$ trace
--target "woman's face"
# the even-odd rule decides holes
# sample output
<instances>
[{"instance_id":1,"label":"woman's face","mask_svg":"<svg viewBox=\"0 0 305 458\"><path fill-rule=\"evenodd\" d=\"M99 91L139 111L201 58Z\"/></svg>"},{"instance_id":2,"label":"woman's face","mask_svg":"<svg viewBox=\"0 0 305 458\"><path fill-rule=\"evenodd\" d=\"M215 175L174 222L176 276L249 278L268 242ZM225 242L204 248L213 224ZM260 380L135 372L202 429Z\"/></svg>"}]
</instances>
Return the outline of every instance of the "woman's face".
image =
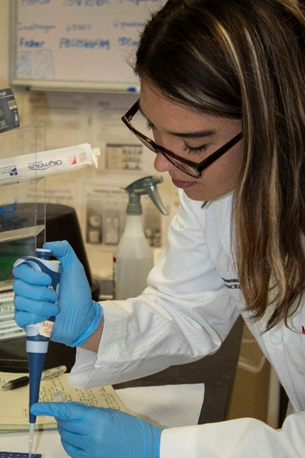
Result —
<instances>
[{"instance_id":1,"label":"woman's face","mask_svg":"<svg viewBox=\"0 0 305 458\"><path fill-rule=\"evenodd\" d=\"M178 104L167 98L153 85L143 80L141 86L140 107L142 112L151 126L155 142L179 156L194 162L199 163L242 131L241 121L222 117L217 117L201 113L184 106ZM184 190L188 197L194 200L210 201L226 194L234 189L240 169L242 158L242 141L240 141L202 172L200 179L192 178L177 168L160 153L157 154L154 164L155 168L158 172L168 172L175 186Z\"/></svg>"}]
</instances>

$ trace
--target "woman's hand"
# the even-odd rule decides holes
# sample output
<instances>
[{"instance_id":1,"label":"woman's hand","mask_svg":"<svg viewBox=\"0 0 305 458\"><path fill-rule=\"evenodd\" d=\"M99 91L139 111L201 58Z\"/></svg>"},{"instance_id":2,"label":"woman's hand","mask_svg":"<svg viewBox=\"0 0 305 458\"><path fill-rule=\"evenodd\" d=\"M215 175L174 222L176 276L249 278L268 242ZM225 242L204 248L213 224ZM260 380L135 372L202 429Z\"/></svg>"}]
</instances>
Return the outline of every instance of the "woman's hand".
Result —
<instances>
[{"instance_id":1,"label":"woman's hand","mask_svg":"<svg viewBox=\"0 0 305 458\"><path fill-rule=\"evenodd\" d=\"M48 403L37 403L32 406L31 413L37 416L39 415L54 416L57 422L59 432L63 446L68 455L74 458L159 458L160 454L160 438L162 430L134 416L112 409L89 406L75 402L59 403L50 402Z\"/></svg>"},{"instance_id":2,"label":"woman's hand","mask_svg":"<svg viewBox=\"0 0 305 458\"><path fill-rule=\"evenodd\" d=\"M56 315L56 318L51 340L73 347L83 345L91 334L100 326L102 320L103 312L101 305L92 300L91 291L83 266L67 241L45 243L44 248L50 249L52 253L61 263L61 273L59 291L59 298L54 290L48 288L51 282L50 278L47 274L35 270L23 263L12 270L15 277L13 288L15 292L15 320L20 327L24 327L28 324L34 324L45 320L51 316Z\"/></svg>"}]
</instances>

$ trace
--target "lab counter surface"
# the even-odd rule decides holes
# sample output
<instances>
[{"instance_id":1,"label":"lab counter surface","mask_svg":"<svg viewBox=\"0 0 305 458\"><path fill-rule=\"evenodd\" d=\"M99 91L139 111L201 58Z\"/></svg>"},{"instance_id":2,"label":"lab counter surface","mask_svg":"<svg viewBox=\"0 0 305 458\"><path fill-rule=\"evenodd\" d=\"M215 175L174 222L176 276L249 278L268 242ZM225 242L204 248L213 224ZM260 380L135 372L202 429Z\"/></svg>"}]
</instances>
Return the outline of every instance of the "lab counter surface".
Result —
<instances>
[{"instance_id":1,"label":"lab counter surface","mask_svg":"<svg viewBox=\"0 0 305 458\"><path fill-rule=\"evenodd\" d=\"M199 418L199 424L223 421L227 419L235 374L237 366L243 328L243 321L240 316L220 349L214 354L195 362L177 366L173 366L156 374L128 382L112 385L116 389L135 387L143 387L165 385L205 383L204 401ZM28 372L27 358L25 350L25 338L7 342L2 342L0 349L0 371L17 372ZM70 349L62 345L51 342L45 363L45 369L60 365L65 364L69 371L73 365L75 357L75 349Z\"/></svg>"}]
</instances>

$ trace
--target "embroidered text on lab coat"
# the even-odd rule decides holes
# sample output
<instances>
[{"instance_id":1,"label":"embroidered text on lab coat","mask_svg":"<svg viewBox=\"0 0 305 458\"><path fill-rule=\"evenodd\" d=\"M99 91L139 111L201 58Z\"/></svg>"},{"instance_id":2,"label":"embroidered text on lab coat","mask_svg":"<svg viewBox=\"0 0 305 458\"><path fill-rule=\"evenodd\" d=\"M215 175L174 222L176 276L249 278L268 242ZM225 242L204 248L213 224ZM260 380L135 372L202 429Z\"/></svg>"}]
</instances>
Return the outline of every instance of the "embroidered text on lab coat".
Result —
<instances>
[{"instance_id":1,"label":"embroidered text on lab coat","mask_svg":"<svg viewBox=\"0 0 305 458\"><path fill-rule=\"evenodd\" d=\"M226 287L230 289L240 289L240 284L238 279L226 279L222 277L222 278L224 282Z\"/></svg>"}]
</instances>

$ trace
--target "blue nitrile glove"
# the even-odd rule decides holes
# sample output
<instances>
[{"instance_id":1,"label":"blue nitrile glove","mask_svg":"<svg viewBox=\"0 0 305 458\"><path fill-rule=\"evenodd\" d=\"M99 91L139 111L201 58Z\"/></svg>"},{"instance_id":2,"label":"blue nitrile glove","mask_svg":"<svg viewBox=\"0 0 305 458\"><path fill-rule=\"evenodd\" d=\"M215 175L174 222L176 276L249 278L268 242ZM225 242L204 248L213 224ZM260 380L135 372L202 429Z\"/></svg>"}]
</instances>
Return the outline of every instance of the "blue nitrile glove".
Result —
<instances>
[{"instance_id":1,"label":"blue nitrile glove","mask_svg":"<svg viewBox=\"0 0 305 458\"><path fill-rule=\"evenodd\" d=\"M99 304L92 300L91 292L83 266L67 241L60 242L49 242L44 244L44 248L50 249L55 257L61 261L61 271L58 306L55 303L57 299L57 293L47 287L52 281L47 274L35 270L26 264L21 264L12 270L15 277L13 288L15 292L15 320L19 326L24 327L28 324L33 324L45 320L49 317L56 315L56 318L51 340L73 347L82 345L87 339L98 327L102 320L103 310Z\"/></svg>"},{"instance_id":2,"label":"blue nitrile glove","mask_svg":"<svg viewBox=\"0 0 305 458\"><path fill-rule=\"evenodd\" d=\"M68 455L74 458L159 458L160 454L160 438L162 430L139 418L110 408L100 408L69 401L68 403L57 403L51 402L34 404L31 409L32 414L37 415L41 415L54 416L58 424L58 429L63 446Z\"/></svg>"}]
</instances>

